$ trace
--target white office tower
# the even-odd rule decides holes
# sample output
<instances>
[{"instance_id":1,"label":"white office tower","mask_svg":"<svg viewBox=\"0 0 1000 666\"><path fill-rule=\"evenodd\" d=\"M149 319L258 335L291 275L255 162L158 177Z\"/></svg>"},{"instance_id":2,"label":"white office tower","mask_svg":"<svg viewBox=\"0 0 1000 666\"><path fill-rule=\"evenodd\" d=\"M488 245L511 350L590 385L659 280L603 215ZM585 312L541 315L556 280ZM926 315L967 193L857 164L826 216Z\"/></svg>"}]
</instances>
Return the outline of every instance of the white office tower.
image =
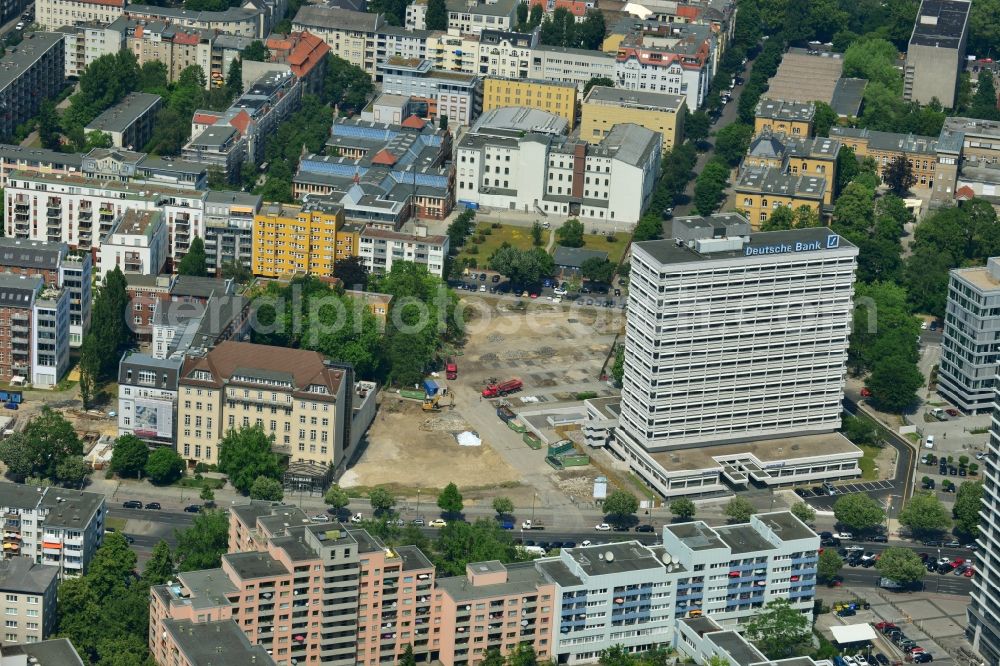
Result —
<instances>
[{"instance_id":1,"label":"white office tower","mask_svg":"<svg viewBox=\"0 0 1000 666\"><path fill-rule=\"evenodd\" d=\"M695 494L721 489L722 477L731 484L744 485L749 480L776 485L857 475L858 450L834 431L840 424L857 248L826 228L752 233L746 217L735 213L675 219L671 239L633 244L621 408L612 449L664 495Z\"/></svg>"},{"instance_id":2,"label":"white office tower","mask_svg":"<svg viewBox=\"0 0 1000 666\"><path fill-rule=\"evenodd\" d=\"M995 666L1000 662L1000 498L1000 423L1000 381L994 384L994 407L988 445L988 455L982 462L984 467L981 518L976 554L975 573L970 603L967 611L968 623L966 634L976 651L984 657L985 663Z\"/></svg>"}]
</instances>

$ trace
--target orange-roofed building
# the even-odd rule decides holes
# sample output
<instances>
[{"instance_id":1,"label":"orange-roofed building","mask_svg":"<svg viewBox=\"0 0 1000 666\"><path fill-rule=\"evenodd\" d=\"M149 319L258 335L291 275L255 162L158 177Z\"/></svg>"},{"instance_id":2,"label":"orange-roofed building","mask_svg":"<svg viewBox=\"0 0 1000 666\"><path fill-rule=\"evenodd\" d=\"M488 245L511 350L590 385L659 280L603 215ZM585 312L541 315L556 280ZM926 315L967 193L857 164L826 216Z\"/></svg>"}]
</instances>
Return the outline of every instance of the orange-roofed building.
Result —
<instances>
[{"instance_id":1,"label":"orange-roofed building","mask_svg":"<svg viewBox=\"0 0 1000 666\"><path fill-rule=\"evenodd\" d=\"M292 73L302 81L306 88L306 92L314 93L318 91L322 83L325 72L326 55L330 52L330 48L321 38L306 31L291 33L287 36L272 37L267 40L266 45L271 55L271 62L285 64L289 66Z\"/></svg>"}]
</instances>

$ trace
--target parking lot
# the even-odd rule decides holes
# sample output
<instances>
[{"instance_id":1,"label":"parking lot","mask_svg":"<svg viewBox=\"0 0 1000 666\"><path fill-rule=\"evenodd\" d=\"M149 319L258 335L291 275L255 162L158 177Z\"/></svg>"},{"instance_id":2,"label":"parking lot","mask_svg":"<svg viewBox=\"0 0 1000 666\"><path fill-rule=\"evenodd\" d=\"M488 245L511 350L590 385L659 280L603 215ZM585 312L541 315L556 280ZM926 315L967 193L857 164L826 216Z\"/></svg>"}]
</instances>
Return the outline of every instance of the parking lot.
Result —
<instances>
[{"instance_id":1,"label":"parking lot","mask_svg":"<svg viewBox=\"0 0 1000 666\"><path fill-rule=\"evenodd\" d=\"M849 494L864 493L883 503L891 496L901 494L896 482L892 480L880 480L876 481L856 481L845 483L839 483L835 485L836 495L831 495L821 486L797 490L797 494L815 509L825 511L832 511L835 503L842 495Z\"/></svg>"}]
</instances>

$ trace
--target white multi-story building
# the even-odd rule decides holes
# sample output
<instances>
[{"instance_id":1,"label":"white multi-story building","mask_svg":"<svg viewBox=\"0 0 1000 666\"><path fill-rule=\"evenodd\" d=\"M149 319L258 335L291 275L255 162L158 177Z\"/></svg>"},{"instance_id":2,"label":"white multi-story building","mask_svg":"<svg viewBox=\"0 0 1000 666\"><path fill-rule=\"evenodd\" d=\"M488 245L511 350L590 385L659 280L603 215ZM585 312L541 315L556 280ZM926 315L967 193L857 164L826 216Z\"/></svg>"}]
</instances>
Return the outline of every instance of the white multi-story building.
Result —
<instances>
[{"instance_id":1,"label":"white multi-story building","mask_svg":"<svg viewBox=\"0 0 1000 666\"><path fill-rule=\"evenodd\" d=\"M46 287L37 292L32 308L31 373L30 379L34 387L45 388L54 388L69 368L70 294L68 290L55 287Z\"/></svg>"},{"instance_id":2,"label":"white multi-story building","mask_svg":"<svg viewBox=\"0 0 1000 666\"><path fill-rule=\"evenodd\" d=\"M1000 257L989 258L986 267L952 269L950 277L939 368L938 392L965 412L977 413L992 409L995 379L998 371L997 343L1000 339L1000 272Z\"/></svg>"},{"instance_id":3,"label":"white multi-story building","mask_svg":"<svg viewBox=\"0 0 1000 666\"><path fill-rule=\"evenodd\" d=\"M89 21L73 24L65 25L58 30L63 36L65 47L65 76L75 78L79 77L86 67L99 57L119 52L124 45L125 36L123 31L116 28L116 24L110 24L99 21Z\"/></svg>"},{"instance_id":4,"label":"white multi-story building","mask_svg":"<svg viewBox=\"0 0 1000 666\"><path fill-rule=\"evenodd\" d=\"M592 78L605 78L616 81L616 56L599 50L589 50L538 45L532 52L530 78L543 80L575 83L581 93Z\"/></svg>"},{"instance_id":5,"label":"white multi-story building","mask_svg":"<svg viewBox=\"0 0 1000 666\"><path fill-rule=\"evenodd\" d=\"M750 479L770 486L857 475L859 451L835 432L840 423L857 247L824 228L750 234L750 223L739 214L722 214L707 218L680 218L674 221L673 239L636 243L633 248L620 413L614 435L608 443L612 451L663 495L696 494L720 489L720 476L733 485L746 485Z\"/></svg>"},{"instance_id":6,"label":"white multi-story building","mask_svg":"<svg viewBox=\"0 0 1000 666\"><path fill-rule=\"evenodd\" d=\"M597 144L545 134L490 128L466 134L459 143L456 160L456 200L493 208L607 220L629 225L637 222L648 204L658 177L662 136L635 124L618 124Z\"/></svg>"},{"instance_id":7,"label":"white multi-story building","mask_svg":"<svg viewBox=\"0 0 1000 666\"><path fill-rule=\"evenodd\" d=\"M39 487L24 484L0 483L0 513L3 517L3 552L5 558L24 555L39 563L59 568L60 577L72 577L83 574L103 540L106 511L105 496L100 494L55 487Z\"/></svg>"},{"instance_id":8,"label":"white multi-story building","mask_svg":"<svg viewBox=\"0 0 1000 666\"><path fill-rule=\"evenodd\" d=\"M154 446L174 445L176 438L176 411L178 378L184 357L168 358L156 358L146 354L126 352L119 365L118 435L131 434Z\"/></svg>"},{"instance_id":9,"label":"white multi-story building","mask_svg":"<svg viewBox=\"0 0 1000 666\"><path fill-rule=\"evenodd\" d=\"M5 195L7 237L65 243L76 249L95 250L111 231L114 224L127 210L159 210L166 223L169 241L168 256L176 263L186 254L192 239L204 235L203 215L206 192L168 187L146 182L125 182L71 175L37 173L19 171L9 174Z\"/></svg>"},{"instance_id":10,"label":"white multi-story building","mask_svg":"<svg viewBox=\"0 0 1000 666\"><path fill-rule=\"evenodd\" d=\"M44 30L56 31L65 26L73 26L83 23L99 23L108 24L114 21L123 14L126 0L39 0L36 4L35 20Z\"/></svg>"},{"instance_id":11,"label":"white multi-story building","mask_svg":"<svg viewBox=\"0 0 1000 666\"><path fill-rule=\"evenodd\" d=\"M409 261L426 267L429 273L443 277L445 260L448 255L449 247L448 237L444 235L428 235L426 227L417 225L415 235L368 226L360 233L358 256L364 263L369 272L380 273L389 273L395 261Z\"/></svg>"},{"instance_id":12,"label":"white multi-story building","mask_svg":"<svg viewBox=\"0 0 1000 666\"><path fill-rule=\"evenodd\" d=\"M1000 382L995 381L993 390L994 400L991 426L988 443L988 455L982 461L984 469L982 503L980 514L980 526L971 600L967 610L968 625L966 632L976 652L984 657L985 663L993 665L1000 663L1000 537L998 503L1000 495Z\"/></svg>"},{"instance_id":13,"label":"white multi-story building","mask_svg":"<svg viewBox=\"0 0 1000 666\"><path fill-rule=\"evenodd\" d=\"M134 274L152 276L158 275L163 267L167 258L167 247L168 241L166 227L159 212L155 210L138 210L128 209L115 224L108 236L102 241L99 252L99 276L103 276L118 267L124 274Z\"/></svg>"}]
</instances>

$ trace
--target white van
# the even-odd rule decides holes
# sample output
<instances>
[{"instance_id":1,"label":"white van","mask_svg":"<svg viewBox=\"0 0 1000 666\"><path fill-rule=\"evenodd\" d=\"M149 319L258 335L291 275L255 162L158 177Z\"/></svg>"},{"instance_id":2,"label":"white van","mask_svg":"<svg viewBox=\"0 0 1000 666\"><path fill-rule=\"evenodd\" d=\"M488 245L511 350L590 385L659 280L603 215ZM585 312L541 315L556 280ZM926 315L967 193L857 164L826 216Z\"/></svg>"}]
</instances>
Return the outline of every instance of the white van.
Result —
<instances>
[{"instance_id":1,"label":"white van","mask_svg":"<svg viewBox=\"0 0 1000 666\"><path fill-rule=\"evenodd\" d=\"M925 440L925 448L930 449L934 449L934 443L935 439L934 435L928 435Z\"/></svg>"},{"instance_id":2,"label":"white van","mask_svg":"<svg viewBox=\"0 0 1000 666\"><path fill-rule=\"evenodd\" d=\"M538 546L525 546L521 545L523 546L518 546L519 549L530 555L537 556L542 556L546 555L546 550Z\"/></svg>"}]
</instances>

